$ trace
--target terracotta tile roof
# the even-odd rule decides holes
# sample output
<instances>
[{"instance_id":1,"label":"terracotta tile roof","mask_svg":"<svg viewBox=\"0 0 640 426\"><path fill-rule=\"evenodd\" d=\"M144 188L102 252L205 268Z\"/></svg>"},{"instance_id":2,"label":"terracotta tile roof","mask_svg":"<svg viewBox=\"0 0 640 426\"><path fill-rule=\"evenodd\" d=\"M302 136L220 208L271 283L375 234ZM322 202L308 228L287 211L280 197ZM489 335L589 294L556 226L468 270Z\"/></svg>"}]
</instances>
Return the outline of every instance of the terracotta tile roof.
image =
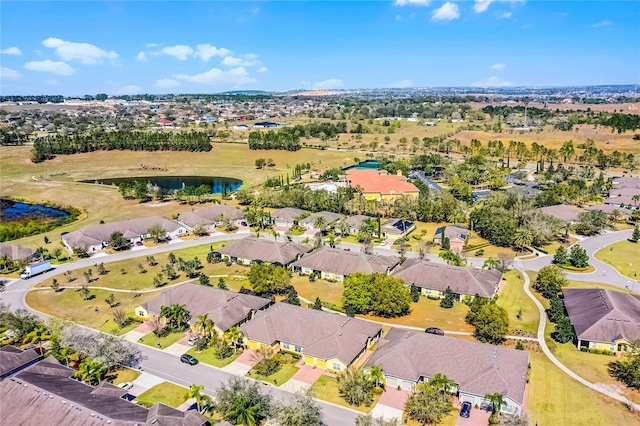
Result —
<instances>
[{"instance_id":1,"label":"terracotta tile roof","mask_svg":"<svg viewBox=\"0 0 640 426\"><path fill-rule=\"evenodd\" d=\"M473 295L477 294L481 296L489 298L493 296L502 278L502 273L496 270L491 270L461 267L433 263L426 260L422 260L415 258L407 259L407 260L392 273L392 276L403 279L406 282L422 288L438 290L444 291L449 286L454 293L460 294Z\"/></svg>"},{"instance_id":2,"label":"terracotta tile roof","mask_svg":"<svg viewBox=\"0 0 640 426\"><path fill-rule=\"evenodd\" d=\"M284 303L277 303L268 309L257 313L252 320L241 326L244 335L249 339L269 344L277 342L283 342L303 347L303 353L324 359L337 358L348 366L366 346L368 340L382 331L382 325L337 314L305 308Z\"/></svg>"},{"instance_id":3,"label":"terracotta tile roof","mask_svg":"<svg viewBox=\"0 0 640 426\"><path fill-rule=\"evenodd\" d=\"M422 377L432 377L438 373L443 374L458 384L461 391L482 396L486 394L498 392L522 404L524 399L529 358L528 352L455 338L393 328L380 342L377 349L367 362L365 368L381 363L384 374L416 382Z\"/></svg>"},{"instance_id":4,"label":"terracotta tile roof","mask_svg":"<svg viewBox=\"0 0 640 426\"><path fill-rule=\"evenodd\" d=\"M401 175L386 174L386 172L373 170L360 170L352 169L347 172L347 181L351 187L360 186L364 192L370 193L391 194L403 194L406 192L419 192L418 188L407 180L407 178Z\"/></svg>"},{"instance_id":5,"label":"terracotta tile roof","mask_svg":"<svg viewBox=\"0 0 640 426\"><path fill-rule=\"evenodd\" d=\"M578 339L583 340L605 342L613 342L620 339L632 340L640 339L640 295L593 288L594 289L563 289L564 303Z\"/></svg>"},{"instance_id":6,"label":"terracotta tile roof","mask_svg":"<svg viewBox=\"0 0 640 426\"><path fill-rule=\"evenodd\" d=\"M347 275L358 272L370 274L373 273L385 273L393 268L398 264L400 259L394 256L369 255L360 252L350 251L326 247L322 248L304 256L299 260L293 263L293 267L309 268L318 271L333 273L341 275Z\"/></svg>"}]
</instances>

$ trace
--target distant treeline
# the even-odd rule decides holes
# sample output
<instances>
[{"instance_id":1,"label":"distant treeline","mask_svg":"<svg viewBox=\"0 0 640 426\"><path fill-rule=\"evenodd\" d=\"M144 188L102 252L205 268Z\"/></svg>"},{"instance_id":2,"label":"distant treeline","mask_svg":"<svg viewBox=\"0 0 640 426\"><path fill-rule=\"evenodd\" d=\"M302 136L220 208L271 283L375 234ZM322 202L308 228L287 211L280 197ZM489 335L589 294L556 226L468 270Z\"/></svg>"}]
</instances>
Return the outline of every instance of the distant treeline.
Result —
<instances>
[{"instance_id":1,"label":"distant treeline","mask_svg":"<svg viewBox=\"0 0 640 426\"><path fill-rule=\"evenodd\" d=\"M0 102L37 102L41 104L48 103L48 102L55 103L61 103L64 101L64 97L61 95L39 95L17 96L0 96Z\"/></svg>"},{"instance_id":2,"label":"distant treeline","mask_svg":"<svg viewBox=\"0 0 640 426\"><path fill-rule=\"evenodd\" d=\"M72 135L68 136L56 135L35 139L32 155L32 161L36 163L54 158L56 154L72 154L90 152L102 150L166 151L187 151L191 152L210 151L212 147L207 134L199 132L159 133L154 133L120 131L97 133L89 135Z\"/></svg>"},{"instance_id":3,"label":"distant treeline","mask_svg":"<svg viewBox=\"0 0 640 426\"><path fill-rule=\"evenodd\" d=\"M329 123L327 122L315 122L304 125L297 125L276 130L270 130L265 132L257 131L252 131L249 135L249 148L253 150L264 149L278 149L282 150L295 151L301 148L300 138L303 137L307 138L314 137L326 140L335 138L340 133L347 133L347 126L346 122Z\"/></svg>"},{"instance_id":4,"label":"distant treeline","mask_svg":"<svg viewBox=\"0 0 640 426\"><path fill-rule=\"evenodd\" d=\"M15 131L10 131L5 128L0 128L0 145L23 145L29 141L29 136L23 132Z\"/></svg>"}]
</instances>

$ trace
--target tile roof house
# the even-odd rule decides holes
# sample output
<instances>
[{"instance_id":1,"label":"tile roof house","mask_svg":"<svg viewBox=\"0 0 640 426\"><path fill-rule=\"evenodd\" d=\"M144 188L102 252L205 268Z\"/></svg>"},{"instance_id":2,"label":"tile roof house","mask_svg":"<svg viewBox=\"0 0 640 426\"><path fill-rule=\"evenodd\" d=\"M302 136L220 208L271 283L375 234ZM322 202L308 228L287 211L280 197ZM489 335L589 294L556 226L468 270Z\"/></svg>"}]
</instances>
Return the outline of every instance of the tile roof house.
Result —
<instances>
[{"instance_id":1,"label":"tile roof house","mask_svg":"<svg viewBox=\"0 0 640 426\"><path fill-rule=\"evenodd\" d=\"M613 188L618 189L628 188L635 189L640 189L640 178L636 177L628 176L624 176L622 177L618 177L612 179Z\"/></svg>"},{"instance_id":2,"label":"tile roof house","mask_svg":"<svg viewBox=\"0 0 640 426\"><path fill-rule=\"evenodd\" d=\"M241 210L231 206L222 204L217 204L211 206L195 209L190 212L180 214L179 221L190 228L192 228L198 225L204 226L219 225L222 223L221 217L231 221L232 223L239 224L245 219L245 215Z\"/></svg>"},{"instance_id":3,"label":"tile roof house","mask_svg":"<svg viewBox=\"0 0 640 426\"><path fill-rule=\"evenodd\" d=\"M618 207L623 205L628 208L633 209L638 208L638 204L639 204L637 200L633 200L633 196L613 196L604 200L604 204L611 205Z\"/></svg>"},{"instance_id":4,"label":"tile roof house","mask_svg":"<svg viewBox=\"0 0 640 426\"><path fill-rule=\"evenodd\" d=\"M595 288L589 289L563 289L565 307L576 332L578 348L600 349L614 351L628 351L630 342L640 338L640 295Z\"/></svg>"},{"instance_id":5,"label":"tile roof house","mask_svg":"<svg viewBox=\"0 0 640 426\"><path fill-rule=\"evenodd\" d=\"M346 179L349 186L354 187L360 187L366 200L391 201L404 196L408 196L413 198L417 198L419 194L419 189L414 185L399 171L398 174L389 174L384 170L364 170L352 169L347 171Z\"/></svg>"},{"instance_id":6,"label":"tile roof house","mask_svg":"<svg viewBox=\"0 0 640 426\"><path fill-rule=\"evenodd\" d=\"M560 205L556 205L539 208L538 210L544 214L554 217L567 223L572 223L577 221L580 214L583 210L575 206L559 204Z\"/></svg>"},{"instance_id":7,"label":"tile roof house","mask_svg":"<svg viewBox=\"0 0 640 426\"><path fill-rule=\"evenodd\" d=\"M260 263L270 263L279 266L286 267L295 261L300 259L302 255L309 252L314 248L310 245L304 245L291 242L279 242L264 238L259 238L254 236L250 236L240 240L229 242L223 247L213 251L213 253L218 255L223 259L229 259L233 262L245 264Z\"/></svg>"},{"instance_id":8,"label":"tile roof house","mask_svg":"<svg viewBox=\"0 0 640 426\"><path fill-rule=\"evenodd\" d=\"M36 251L33 249L16 245L8 245L0 244L0 257L7 256L8 260L14 260L12 261L29 259L35 255Z\"/></svg>"},{"instance_id":9,"label":"tile roof house","mask_svg":"<svg viewBox=\"0 0 640 426\"><path fill-rule=\"evenodd\" d=\"M159 403L150 409L121 398L127 392L105 381L95 388L71 378L75 370L61 365L53 358L47 358L12 377L0 382L0 397L3 407L14 407L2 410L2 423L10 425L38 425L93 426L108 424L114 426L144 426L148 425L163 426L200 426L206 424L206 419L195 410L183 412Z\"/></svg>"},{"instance_id":10,"label":"tile roof house","mask_svg":"<svg viewBox=\"0 0 640 426\"><path fill-rule=\"evenodd\" d=\"M334 223L338 221L342 218L342 215L336 213L325 211L314 213L305 218L298 221L298 224L308 229L315 229L314 224L318 217L323 217L325 225L329 225Z\"/></svg>"},{"instance_id":11,"label":"tile roof house","mask_svg":"<svg viewBox=\"0 0 640 426\"><path fill-rule=\"evenodd\" d=\"M286 226L290 226L294 225L298 218L308 212L304 210L296 208L287 207L275 210L271 214L272 221L275 225Z\"/></svg>"},{"instance_id":12,"label":"tile roof house","mask_svg":"<svg viewBox=\"0 0 640 426\"><path fill-rule=\"evenodd\" d=\"M433 238L433 242L437 244L442 244L442 233L444 229L444 235L449 239L450 245L450 250L457 254L461 254L467 241L468 233L468 227L465 225L447 225L436 228Z\"/></svg>"},{"instance_id":13,"label":"tile roof house","mask_svg":"<svg viewBox=\"0 0 640 426\"><path fill-rule=\"evenodd\" d=\"M502 277L502 273L496 270L492 270L461 267L450 265L438 264L416 258L409 258L392 272L392 276L403 279L406 283L421 288L424 295L442 297L447 287L451 288L458 301L468 296L472 297L477 294L482 297L490 298L497 293Z\"/></svg>"},{"instance_id":14,"label":"tile roof house","mask_svg":"<svg viewBox=\"0 0 640 426\"><path fill-rule=\"evenodd\" d=\"M254 318L241 327L244 336L243 341L251 348L255 349L263 344L302 355L303 361L307 364L334 371L342 371L361 357L367 349L373 346L381 335L383 326L376 323L318 310L310 309L279 302L268 309L257 313Z\"/></svg>"},{"instance_id":15,"label":"tile roof house","mask_svg":"<svg viewBox=\"0 0 640 426\"><path fill-rule=\"evenodd\" d=\"M406 235L413 231L416 227L414 222L397 218L393 218L388 220L381 224L380 229L381 236L384 238L387 237L394 237L398 238Z\"/></svg>"},{"instance_id":16,"label":"tile roof house","mask_svg":"<svg viewBox=\"0 0 640 426\"><path fill-rule=\"evenodd\" d=\"M192 323L198 315L208 314L209 319L213 320L217 332L226 332L229 328L240 325L250 319L257 311L268 308L272 304L272 300L251 295L222 290L214 287L201 285L193 283L186 283L164 291L156 297L136 307L134 311L137 316L147 319L160 315L162 306L168 306L172 304L184 305L191 315Z\"/></svg>"},{"instance_id":17,"label":"tile roof house","mask_svg":"<svg viewBox=\"0 0 640 426\"><path fill-rule=\"evenodd\" d=\"M322 248L304 256L299 260L293 263L294 271L301 274L309 275L313 273L327 280L343 281L345 277L350 274L359 272L368 274L377 273L384 273L388 274L400 261L399 257L391 256L372 255L359 252L342 250L325 246Z\"/></svg>"},{"instance_id":18,"label":"tile roof house","mask_svg":"<svg viewBox=\"0 0 640 426\"><path fill-rule=\"evenodd\" d=\"M606 214L611 215L615 211L619 211L622 218L628 219L632 215L632 211L630 209L618 207L608 204L600 204L596 205L586 207L586 210L600 210Z\"/></svg>"},{"instance_id":19,"label":"tile roof house","mask_svg":"<svg viewBox=\"0 0 640 426\"><path fill-rule=\"evenodd\" d=\"M111 235L115 232L121 232L125 238L131 242L138 241L148 237L148 229L155 225L161 225L166 231L168 236L178 236L187 232L185 226L175 221L159 216L150 216L139 218L131 219L115 222L91 225L85 227L62 235L62 240L69 251L72 252L75 247L85 247L89 252L102 249L107 246Z\"/></svg>"},{"instance_id":20,"label":"tile roof house","mask_svg":"<svg viewBox=\"0 0 640 426\"><path fill-rule=\"evenodd\" d=\"M34 349L24 350L11 345L7 345L0 347L0 378L4 378L17 372L38 361L41 357Z\"/></svg>"},{"instance_id":21,"label":"tile roof house","mask_svg":"<svg viewBox=\"0 0 640 426\"><path fill-rule=\"evenodd\" d=\"M377 349L366 363L365 370L374 365L381 364L387 386L411 390L419 383L430 380L436 374L443 374L456 383L460 402L468 401L473 405L482 405L486 394L498 393L502 394L507 404L501 411L513 414L521 412L525 399L529 357L528 352L499 346L402 329L392 328L389 332L378 344Z\"/></svg>"}]
</instances>

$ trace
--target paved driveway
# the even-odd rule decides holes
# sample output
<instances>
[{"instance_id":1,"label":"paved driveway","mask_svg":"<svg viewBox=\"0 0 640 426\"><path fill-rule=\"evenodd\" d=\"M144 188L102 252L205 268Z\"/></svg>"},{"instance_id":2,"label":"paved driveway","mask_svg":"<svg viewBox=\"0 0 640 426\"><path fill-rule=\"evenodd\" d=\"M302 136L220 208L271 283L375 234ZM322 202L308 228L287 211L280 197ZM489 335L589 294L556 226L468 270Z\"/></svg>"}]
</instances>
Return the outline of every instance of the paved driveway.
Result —
<instances>
[{"instance_id":1,"label":"paved driveway","mask_svg":"<svg viewBox=\"0 0 640 426\"><path fill-rule=\"evenodd\" d=\"M234 361L221 369L226 372L231 374L243 376L257 363L254 357L255 352L251 349L245 349L241 355Z\"/></svg>"}]
</instances>

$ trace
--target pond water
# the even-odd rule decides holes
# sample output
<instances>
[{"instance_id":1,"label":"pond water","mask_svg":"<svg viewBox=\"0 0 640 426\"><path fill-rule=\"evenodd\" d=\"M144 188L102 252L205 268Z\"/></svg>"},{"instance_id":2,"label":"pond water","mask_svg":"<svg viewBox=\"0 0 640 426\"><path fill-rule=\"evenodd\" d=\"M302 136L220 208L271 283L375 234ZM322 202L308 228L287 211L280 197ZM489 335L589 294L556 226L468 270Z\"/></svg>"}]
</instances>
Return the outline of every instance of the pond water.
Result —
<instances>
[{"instance_id":1,"label":"pond water","mask_svg":"<svg viewBox=\"0 0 640 426\"><path fill-rule=\"evenodd\" d=\"M0 219L3 221L14 221L33 216L42 216L50 218L56 218L65 217L69 215L68 213L62 210L37 204L31 204L2 199L0 199Z\"/></svg>"},{"instance_id":2,"label":"pond water","mask_svg":"<svg viewBox=\"0 0 640 426\"><path fill-rule=\"evenodd\" d=\"M204 184L212 187L211 192L215 194L223 192L223 186L227 192L236 191L244 183L240 180L231 178L221 177L189 176L151 176L149 177L113 178L86 180L81 182L92 183L117 186L122 183L138 181L147 182L165 189L170 190L182 189L186 186L197 187Z\"/></svg>"},{"instance_id":3,"label":"pond water","mask_svg":"<svg viewBox=\"0 0 640 426\"><path fill-rule=\"evenodd\" d=\"M345 168L342 170L349 170L353 169L358 170L379 170L380 166L378 160L376 159L369 159L354 165Z\"/></svg>"}]
</instances>

